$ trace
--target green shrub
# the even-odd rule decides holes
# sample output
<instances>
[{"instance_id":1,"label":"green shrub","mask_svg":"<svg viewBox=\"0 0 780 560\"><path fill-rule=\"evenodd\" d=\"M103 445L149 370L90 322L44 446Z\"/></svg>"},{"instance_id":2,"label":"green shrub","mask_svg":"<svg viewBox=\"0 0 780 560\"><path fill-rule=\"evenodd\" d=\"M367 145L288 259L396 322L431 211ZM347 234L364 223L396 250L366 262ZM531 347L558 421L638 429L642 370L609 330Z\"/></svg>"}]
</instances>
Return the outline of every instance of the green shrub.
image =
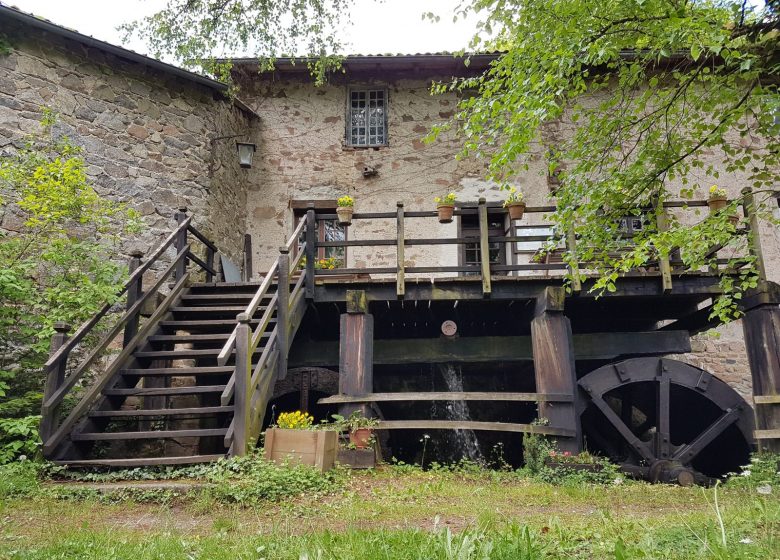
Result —
<instances>
[{"instance_id":1,"label":"green shrub","mask_svg":"<svg viewBox=\"0 0 780 560\"><path fill-rule=\"evenodd\" d=\"M277 501L283 498L301 495L326 494L334 492L343 486L347 471L339 468L323 473L313 467L305 465L279 465L263 458L258 453L244 457L239 457L217 462L207 472L206 479L215 485L206 491L219 501L249 504L264 501Z\"/></svg>"},{"instance_id":2,"label":"green shrub","mask_svg":"<svg viewBox=\"0 0 780 560\"><path fill-rule=\"evenodd\" d=\"M25 460L0 465L0 499L21 498L32 496L38 492L40 488L40 478L43 468L43 464Z\"/></svg>"},{"instance_id":3,"label":"green shrub","mask_svg":"<svg viewBox=\"0 0 780 560\"><path fill-rule=\"evenodd\" d=\"M730 476L727 482L727 487L756 488L762 486L769 486L770 490L780 491L780 454L768 453L756 453L751 456L751 462L747 465L743 466L740 473L734 474Z\"/></svg>"}]
</instances>

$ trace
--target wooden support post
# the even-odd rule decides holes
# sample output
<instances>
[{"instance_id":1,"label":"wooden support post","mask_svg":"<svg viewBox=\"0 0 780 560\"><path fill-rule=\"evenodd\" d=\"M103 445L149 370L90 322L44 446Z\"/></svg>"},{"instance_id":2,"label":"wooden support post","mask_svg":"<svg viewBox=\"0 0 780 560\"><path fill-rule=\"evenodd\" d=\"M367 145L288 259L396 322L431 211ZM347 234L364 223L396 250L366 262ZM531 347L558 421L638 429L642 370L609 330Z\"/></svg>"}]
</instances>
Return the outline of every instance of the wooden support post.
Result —
<instances>
[{"instance_id":1,"label":"wooden support post","mask_svg":"<svg viewBox=\"0 0 780 560\"><path fill-rule=\"evenodd\" d=\"M760 240L760 223L754 195L750 186L741 190L743 197L743 212L748 221L749 233L748 231L749 247L750 253L756 258L756 266L760 280L766 280L767 276L765 263Z\"/></svg>"},{"instance_id":2,"label":"wooden support post","mask_svg":"<svg viewBox=\"0 0 780 560\"><path fill-rule=\"evenodd\" d=\"M51 366L48 371L44 389L43 402L45 402L59 389L63 382L65 377L68 356L68 352L56 363ZM41 440L45 443L54 432L57 426L59 418L60 406L58 405L47 412L42 411L42 417L39 430ZM56 322L54 325L55 332L51 339L49 356L52 356L64 345L68 338L68 333L71 327L66 322Z\"/></svg>"},{"instance_id":3,"label":"wooden support post","mask_svg":"<svg viewBox=\"0 0 780 560\"><path fill-rule=\"evenodd\" d=\"M397 205L397 238L396 242L397 252L397 281L396 292L398 298L403 298L405 294L405 259L404 252L405 244L404 221L404 203L398 200Z\"/></svg>"},{"instance_id":4,"label":"wooden support post","mask_svg":"<svg viewBox=\"0 0 780 560\"><path fill-rule=\"evenodd\" d=\"M669 294L672 290L672 282L671 269L669 255L659 256L659 267L661 275L663 293ZM666 232L669 228L667 211L662 202L658 202L656 206L656 217L657 229L659 233Z\"/></svg>"},{"instance_id":5,"label":"wooden support post","mask_svg":"<svg viewBox=\"0 0 780 560\"><path fill-rule=\"evenodd\" d=\"M179 254L186 249L187 243L187 229L185 228L177 234L174 244L177 254ZM187 260L188 259L184 258L177 263L175 270L173 279L178 280L182 278L186 272ZM178 212L176 212L175 217L177 224L181 225L187 218L187 207L180 207Z\"/></svg>"},{"instance_id":6,"label":"wooden support post","mask_svg":"<svg viewBox=\"0 0 780 560\"><path fill-rule=\"evenodd\" d=\"M577 258L576 239L576 234L573 224L567 230L566 245L567 249L572 256L572 261L569 265L569 272L571 276L571 288L573 293L578 294L581 292L581 280L579 274L579 266Z\"/></svg>"},{"instance_id":7,"label":"wooden support post","mask_svg":"<svg viewBox=\"0 0 780 560\"><path fill-rule=\"evenodd\" d=\"M245 456L248 448L250 419L249 417L251 398L249 386L252 373L251 368L251 357L249 352L251 332L250 323L251 317L246 313L239 313L236 319L238 323L236 334L235 380L234 401L234 417L233 454L239 456Z\"/></svg>"},{"instance_id":8,"label":"wooden support post","mask_svg":"<svg viewBox=\"0 0 780 560\"><path fill-rule=\"evenodd\" d=\"M306 299L311 300L314 298L315 283L315 262L317 253L316 242L317 238L316 225L316 214L313 203L309 203L306 218L307 221L305 233L306 237L306 272L305 295Z\"/></svg>"},{"instance_id":9,"label":"wooden support post","mask_svg":"<svg viewBox=\"0 0 780 560\"><path fill-rule=\"evenodd\" d=\"M341 395L354 396L362 395L373 392L373 341L374 327L373 316L368 313L368 306L365 291L347 290L347 313L341 315L340 322L339 392ZM368 407L364 404L347 403L339 406L339 413L346 417L355 410L362 410L364 415L368 415Z\"/></svg>"},{"instance_id":10,"label":"wooden support post","mask_svg":"<svg viewBox=\"0 0 780 560\"><path fill-rule=\"evenodd\" d=\"M289 314L290 316L289 303L290 286L289 275L289 250L285 247L281 247L278 268L277 291L277 325L276 327L279 356L277 364L278 378L283 380L287 374L287 367L289 344L288 338L289 330Z\"/></svg>"},{"instance_id":11,"label":"wooden support post","mask_svg":"<svg viewBox=\"0 0 780 560\"><path fill-rule=\"evenodd\" d=\"M214 270L215 252L211 246L207 246L206 263L207 267L206 272L206 282L210 283L214 281L214 275L212 271Z\"/></svg>"},{"instance_id":12,"label":"wooden support post","mask_svg":"<svg viewBox=\"0 0 780 560\"><path fill-rule=\"evenodd\" d=\"M572 395L572 402L539 402L539 417L548 420L551 427L573 430L576 435L571 438L556 438L559 450L576 453L581 450L581 427L577 402L577 384L571 325L569 320L563 313L565 294L563 287L547 287L537 300L535 316L531 323L532 349L537 393L550 393Z\"/></svg>"},{"instance_id":13,"label":"wooden support post","mask_svg":"<svg viewBox=\"0 0 780 560\"><path fill-rule=\"evenodd\" d=\"M490 258L488 237L489 233L488 215L486 201L484 197L479 199L478 213L480 232L480 258L483 293L486 297L490 295L492 289L491 284Z\"/></svg>"},{"instance_id":14,"label":"wooden support post","mask_svg":"<svg viewBox=\"0 0 780 560\"><path fill-rule=\"evenodd\" d=\"M761 305L746 312L742 320L745 343L751 371L753 392L754 396L768 397L780 395L780 307L776 303ZM780 453L780 402L759 403L756 400L755 412L758 449Z\"/></svg>"},{"instance_id":15,"label":"wooden support post","mask_svg":"<svg viewBox=\"0 0 780 560\"><path fill-rule=\"evenodd\" d=\"M245 282L247 282L251 280L253 273L252 243L250 234L244 234L243 258L242 277Z\"/></svg>"},{"instance_id":16,"label":"wooden support post","mask_svg":"<svg viewBox=\"0 0 780 560\"><path fill-rule=\"evenodd\" d=\"M126 309L130 309L138 300L142 294L142 276L139 276L128 288L127 292ZM133 317L129 318L124 330L123 341L123 348L129 343L137 333L139 322L140 310L135 313ZM140 267L143 254L140 250L131 251L131 257L128 268L130 276Z\"/></svg>"}]
</instances>

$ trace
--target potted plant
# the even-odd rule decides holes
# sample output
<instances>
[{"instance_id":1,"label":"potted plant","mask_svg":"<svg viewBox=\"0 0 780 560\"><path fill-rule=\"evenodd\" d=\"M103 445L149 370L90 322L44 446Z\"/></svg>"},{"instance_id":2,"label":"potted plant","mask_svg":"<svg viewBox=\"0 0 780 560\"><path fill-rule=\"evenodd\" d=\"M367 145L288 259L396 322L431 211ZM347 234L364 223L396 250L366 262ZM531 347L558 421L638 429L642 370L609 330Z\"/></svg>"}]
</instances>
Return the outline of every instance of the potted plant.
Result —
<instances>
[{"instance_id":1,"label":"potted plant","mask_svg":"<svg viewBox=\"0 0 780 560\"><path fill-rule=\"evenodd\" d=\"M441 197L436 197L434 200L437 205L438 217L440 223L452 223L456 197L455 193L451 192Z\"/></svg>"},{"instance_id":2,"label":"potted plant","mask_svg":"<svg viewBox=\"0 0 780 560\"><path fill-rule=\"evenodd\" d=\"M354 208L354 199L348 195L340 197L337 201L337 212L339 223L342 225L347 226L351 225Z\"/></svg>"},{"instance_id":3,"label":"potted plant","mask_svg":"<svg viewBox=\"0 0 780 560\"><path fill-rule=\"evenodd\" d=\"M712 185L709 190L709 196L707 202L711 213L713 213L723 209L728 205L727 193L725 189L720 188L716 185Z\"/></svg>"},{"instance_id":4,"label":"potted plant","mask_svg":"<svg viewBox=\"0 0 780 560\"><path fill-rule=\"evenodd\" d=\"M343 430L348 432L351 445L358 449L365 449L370 447L373 442L373 432L378 424L378 419L365 417L359 409L351 413L349 417L345 417L336 414L332 415L336 424Z\"/></svg>"},{"instance_id":5,"label":"potted plant","mask_svg":"<svg viewBox=\"0 0 780 560\"><path fill-rule=\"evenodd\" d=\"M507 209L511 220L519 220L523 217L526 206L523 193L519 191L514 187L509 187L509 193L502 206Z\"/></svg>"},{"instance_id":6,"label":"potted plant","mask_svg":"<svg viewBox=\"0 0 780 560\"><path fill-rule=\"evenodd\" d=\"M329 470L334 466L338 445L338 432L327 424L319 426L313 425L313 417L305 412L295 411L280 414L274 426L266 430L264 452L267 459L277 462L290 462L308 464L316 467L323 472Z\"/></svg>"}]
</instances>

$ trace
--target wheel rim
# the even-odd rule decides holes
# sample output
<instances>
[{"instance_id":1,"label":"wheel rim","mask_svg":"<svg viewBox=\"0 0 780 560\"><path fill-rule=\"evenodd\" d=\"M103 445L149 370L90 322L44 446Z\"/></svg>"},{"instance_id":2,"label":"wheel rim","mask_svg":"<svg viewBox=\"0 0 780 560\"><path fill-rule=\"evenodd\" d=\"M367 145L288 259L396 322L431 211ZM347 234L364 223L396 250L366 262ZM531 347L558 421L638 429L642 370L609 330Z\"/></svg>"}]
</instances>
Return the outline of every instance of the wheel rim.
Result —
<instances>
[{"instance_id":1,"label":"wheel rim","mask_svg":"<svg viewBox=\"0 0 780 560\"><path fill-rule=\"evenodd\" d=\"M598 368L580 379L579 385L588 397L582 415L583 438L586 447L630 468L634 467L645 477L655 480L672 479L681 481L690 478L683 471L696 473L700 477L719 477L736 470L748 461L753 428L752 409L732 388L707 372L683 362L662 358L637 358Z\"/></svg>"}]
</instances>

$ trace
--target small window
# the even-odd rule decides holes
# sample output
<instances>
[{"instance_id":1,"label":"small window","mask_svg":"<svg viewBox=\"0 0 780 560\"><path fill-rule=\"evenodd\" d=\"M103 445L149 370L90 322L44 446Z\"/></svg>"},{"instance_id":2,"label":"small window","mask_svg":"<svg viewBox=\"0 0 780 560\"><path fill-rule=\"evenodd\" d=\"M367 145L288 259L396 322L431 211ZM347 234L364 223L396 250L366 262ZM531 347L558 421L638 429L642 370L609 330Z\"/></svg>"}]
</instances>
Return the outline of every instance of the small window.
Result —
<instances>
[{"instance_id":1,"label":"small window","mask_svg":"<svg viewBox=\"0 0 780 560\"><path fill-rule=\"evenodd\" d=\"M479 266L481 263L481 252L479 242L462 244L460 261L462 265L471 266ZM460 221L460 237L480 237L480 232L479 219L477 214L462 215ZM494 236L496 237L505 235L504 220L504 214L488 213L488 237ZM503 242L492 242L488 244L489 256L489 260L491 264L506 264L506 255ZM474 275L479 273L473 272L463 273L463 275Z\"/></svg>"},{"instance_id":2,"label":"small window","mask_svg":"<svg viewBox=\"0 0 780 560\"><path fill-rule=\"evenodd\" d=\"M381 89L349 88L346 140L347 145L358 147L374 147L387 145L387 90Z\"/></svg>"},{"instance_id":3,"label":"small window","mask_svg":"<svg viewBox=\"0 0 780 560\"><path fill-rule=\"evenodd\" d=\"M316 225L316 237L319 242L338 241L347 241L347 228L341 225L337 220L333 220L317 220ZM337 268L345 267L347 262L347 247L319 247L316 256L318 262L323 260L328 261ZM296 227L300 220L305 220L307 208L305 206L308 201L301 202L293 201L293 205ZM336 214L336 205L335 201L321 201L316 207L318 212L323 213ZM306 240L303 233L302 237L299 241L301 245Z\"/></svg>"}]
</instances>

